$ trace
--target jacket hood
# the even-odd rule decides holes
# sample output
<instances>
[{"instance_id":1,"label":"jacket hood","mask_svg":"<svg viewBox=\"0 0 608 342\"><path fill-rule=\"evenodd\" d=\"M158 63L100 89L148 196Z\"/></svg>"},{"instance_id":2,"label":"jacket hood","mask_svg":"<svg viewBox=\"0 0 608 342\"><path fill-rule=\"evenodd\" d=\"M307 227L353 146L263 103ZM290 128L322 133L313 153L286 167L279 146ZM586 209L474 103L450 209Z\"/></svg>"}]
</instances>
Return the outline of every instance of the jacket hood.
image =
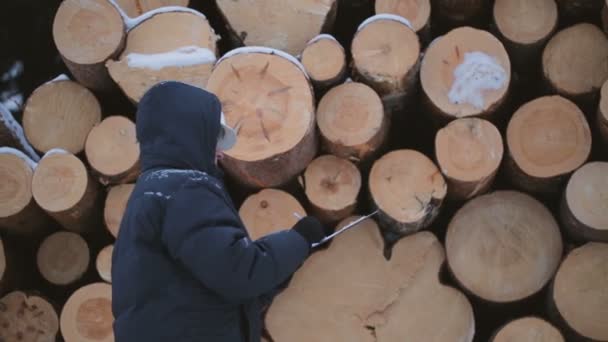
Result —
<instances>
[{"instance_id":1,"label":"jacket hood","mask_svg":"<svg viewBox=\"0 0 608 342\"><path fill-rule=\"evenodd\" d=\"M171 81L160 83L148 90L139 103L136 115L136 132L140 147L140 156L142 171L160 168L189 169L202 171L215 175L219 175L219 170L215 164L215 156L218 138L221 127L221 103L216 96L202 89L179 82Z\"/></svg>"}]
</instances>

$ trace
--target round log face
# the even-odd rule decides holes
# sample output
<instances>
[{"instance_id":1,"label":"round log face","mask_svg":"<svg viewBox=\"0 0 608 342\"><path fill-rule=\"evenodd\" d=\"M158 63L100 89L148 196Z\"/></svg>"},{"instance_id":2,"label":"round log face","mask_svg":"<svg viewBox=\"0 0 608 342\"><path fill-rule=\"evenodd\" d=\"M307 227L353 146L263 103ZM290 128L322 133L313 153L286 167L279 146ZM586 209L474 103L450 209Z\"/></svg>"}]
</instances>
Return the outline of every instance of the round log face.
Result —
<instances>
[{"instance_id":1,"label":"round log face","mask_svg":"<svg viewBox=\"0 0 608 342\"><path fill-rule=\"evenodd\" d=\"M383 255L384 245L377 226L372 220L366 220L357 227L337 237L328 248L312 255L294 276L288 288L277 296L268 313L265 323L274 341L367 341L419 341L423 340L444 341L472 341L474 329L472 308L464 295L439 283L437 274L444 259L442 246L431 233L423 232L400 240L394 248L391 260L387 261ZM343 221L338 228L356 219L352 217ZM444 309L450 307L449 313Z\"/></svg>"},{"instance_id":2,"label":"round log face","mask_svg":"<svg viewBox=\"0 0 608 342\"><path fill-rule=\"evenodd\" d=\"M408 20L412 26L413 29L417 32L426 26L430 20L431 8L430 0L376 0L375 5L375 12L378 14L385 13L398 15Z\"/></svg>"},{"instance_id":3,"label":"round log face","mask_svg":"<svg viewBox=\"0 0 608 342\"><path fill-rule=\"evenodd\" d=\"M608 305L608 298L605 294L608 287L608 244L602 243L589 243L570 252L563 262L555 278L552 297L561 316L571 328L584 337L599 341L608 341L608 316L604 313Z\"/></svg>"},{"instance_id":4,"label":"round log face","mask_svg":"<svg viewBox=\"0 0 608 342\"><path fill-rule=\"evenodd\" d=\"M106 282L111 283L111 275L112 261L113 245L108 245L101 250L98 254L96 260L96 268L101 279Z\"/></svg>"},{"instance_id":5,"label":"round log face","mask_svg":"<svg viewBox=\"0 0 608 342\"><path fill-rule=\"evenodd\" d=\"M0 179L3 179L0 183L0 218L6 218L20 213L33 199L31 185L33 174L33 170L27 162L18 156L10 153L0 153Z\"/></svg>"},{"instance_id":6,"label":"round log face","mask_svg":"<svg viewBox=\"0 0 608 342\"><path fill-rule=\"evenodd\" d=\"M71 209L79 203L85 194L89 180L88 174L84 165L75 155L59 153L47 156L42 159L35 170L32 182L33 195L37 203L45 210L53 213L57 213Z\"/></svg>"},{"instance_id":7,"label":"round log face","mask_svg":"<svg viewBox=\"0 0 608 342\"><path fill-rule=\"evenodd\" d=\"M549 323L541 319L534 317L527 317L515 320L509 323L500 329L491 342L561 342L565 342L564 338L558 329Z\"/></svg>"},{"instance_id":8,"label":"round log face","mask_svg":"<svg viewBox=\"0 0 608 342\"><path fill-rule=\"evenodd\" d=\"M422 61L420 74L422 89L434 107L441 113L451 118L488 114L494 110L500 105L507 94L510 82L511 66L507 52L501 42L488 32L468 27L460 27L436 39L428 48Z\"/></svg>"},{"instance_id":9,"label":"round log face","mask_svg":"<svg viewBox=\"0 0 608 342\"><path fill-rule=\"evenodd\" d=\"M547 208L531 196L513 191L498 191L493 193L477 197L466 204L456 213L449 224L446 239L446 247L448 264L455 277L462 286L477 296L487 301L499 303L515 302L526 298L540 291L553 276L559 265L563 248L560 232L557 223Z\"/></svg>"},{"instance_id":10,"label":"round log face","mask_svg":"<svg viewBox=\"0 0 608 342\"><path fill-rule=\"evenodd\" d=\"M568 207L574 218L585 226L604 234L608 235L608 162L592 162L583 166L574 172L567 185L565 196Z\"/></svg>"},{"instance_id":11,"label":"round log face","mask_svg":"<svg viewBox=\"0 0 608 342\"><path fill-rule=\"evenodd\" d=\"M114 319L112 314L111 301L111 285L104 283L94 283L81 288L74 293L67 301L62 311L60 320L61 330L62 334L67 342L109 342L114 341L114 336L112 327Z\"/></svg>"},{"instance_id":12,"label":"round log face","mask_svg":"<svg viewBox=\"0 0 608 342\"><path fill-rule=\"evenodd\" d=\"M558 23L558 12L557 5L554 0L497 0L494 5L493 13L494 19L498 29L504 37L513 42L526 45L536 43L548 37L555 29Z\"/></svg>"},{"instance_id":13,"label":"round log face","mask_svg":"<svg viewBox=\"0 0 608 342\"><path fill-rule=\"evenodd\" d=\"M59 232L51 235L44 240L38 249L37 258L37 262L38 268L43 277L51 283L57 285L68 285L80 279L84 274L88 268L90 259L89 250L87 243L80 235L70 232Z\"/></svg>"},{"instance_id":14,"label":"round log face","mask_svg":"<svg viewBox=\"0 0 608 342\"><path fill-rule=\"evenodd\" d=\"M26 137L38 151L47 152L52 149L59 148L75 154L80 153L84 148L86 137L94 126L101 121L101 107L93 93L74 81L57 81L44 84L37 88L26 102L23 117L23 126Z\"/></svg>"},{"instance_id":15,"label":"round log face","mask_svg":"<svg viewBox=\"0 0 608 342\"><path fill-rule=\"evenodd\" d=\"M544 74L554 88L561 94L572 97L597 91L608 77L608 63L605 62L608 57L608 38L599 28L591 24L583 23L566 28L555 35L548 43L543 53L543 68Z\"/></svg>"},{"instance_id":16,"label":"round log face","mask_svg":"<svg viewBox=\"0 0 608 342\"><path fill-rule=\"evenodd\" d=\"M249 233L252 240L256 240L262 237L275 232L292 228L299 221L298 217L302 217L306 216L305 210L295 198L288 193L280 190L270 189L265 189L258 193L247 198L241 207L239 211L240 216Z\"/></svg>"},{"instance_id":17,"label":"round log face","mask_svg":"<svg viewBox=\"0 0 608 342\"><path fill-rule=\"evenodd\" d=\"M85 152L88 160L92 167L102 175L110 177L120 175L135 167L139 159L139 145L136 138L135 125L132 121L125 117L119 116L110 116L105 119L98 125L92 129L88 136L85 147Z\"/></svg>"},{"instance_id":18,"label":"round log face","mask_svg":"<svg viewBox=\"0 0 608 342\"><path fill-rule=\"evenodd\" d=\"M524 105L514 114L509 123L506 138L510 155L518 166L525 174L539 178L547 178L561 175L571 172L581 166L588 159L591 149L591 131L583 113L574 103L560 96L549 96L536 99Z\"/></svg>"},{"instance_id":19,"label":"round log face","mask_svg":"<svg viewBox=\"0 0 608 342\"><path fill-rule=\"evenodd\" d=\"M110 188L106 200L104 210L104 219L106 227L115 238L117 238L122 218L126 209L127 203L135 186L134 184L127 184L123 185L118 185Z\"/></svg>"},{"instance_id":20,"label":"round log face","mask_svg":"<svg viewBox=\"0 0 608 342\"><path fill-rule=\"evenodd\" d=\"M28 296L24 293L15 291L8 294L0 300L0 306L5 309L0 310L0 322L3 322L0 331L0 339L6 341L55 341L59 330L59 321L57 313L51 304L46 300L40 297L34 296Z\"/></svg>"},{"instance_id":21,"label":"round log face","mask_svg":"<svg viewBox=\"0 0 608 342\"><path fill-rule=\"evenodd\" d=\"M346 67L346 57L344 49L337 40L330 37L323 37L308 44L302 53L301 61L311 79L317 82L321 82L330 81L339 77L344 71Z\"/></svg>"},{"instance_id":22,"label":"round log face","mask_svg":"<svg viewBox=\"0 0 608 342\"><path fill-rule=\"evenodd\" d=\"M62 55L71 62L84 65L102 63L117 51L121 45L124 34L125 28L121 15L109 1L99 0L67 0L62 2L56 14L53 25L53 35L55 44Z\"/></svg>"}]
</instances>

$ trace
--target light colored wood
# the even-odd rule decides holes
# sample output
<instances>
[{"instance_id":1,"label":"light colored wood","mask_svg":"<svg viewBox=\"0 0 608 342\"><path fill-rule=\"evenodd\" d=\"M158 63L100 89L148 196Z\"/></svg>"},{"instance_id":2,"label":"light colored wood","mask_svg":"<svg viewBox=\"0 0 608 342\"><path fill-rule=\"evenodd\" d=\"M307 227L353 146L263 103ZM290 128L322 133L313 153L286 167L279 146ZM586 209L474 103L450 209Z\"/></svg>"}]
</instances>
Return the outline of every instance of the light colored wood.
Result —
<instances>
[{"instance_id":1,"label":"light colored wood","mask_svg":"<svg viewBox=\"0 0 608 342\"><path fill-rule=\"evenodd\" d=\"M565 342L564 338L559 330L545 320L531 316L518 319L510 322L501 328L492 339L490 342Z\"/></svg>"},{"instance_id":2,"label":"light colored wood","mask_svg":"<svg viewBox=\"0 0 608 342\"><path fill-rule=\"evenodd\" d=\"M555 0L498 0L494 3L493 14L493 20L510 55L512 62L519 67L525 67L527 63L535 67L538 59L539 62L545 44L557 28L558 22L558 10Z\"/></svg>"},{"instance_id":3,"label":"light colored wood","mask_svg":"<svg viewBox=\"0 0 608 342\"><path fill-rule=\"evenodd\" d=\"M101 119L101 106L93 93L76 82L66 80L46 83L36 89L27 101L24 108L23 121L24 131L27 138L37 150L45 153L54 148L60 148L76 155L83 151L86 138L90 131Z\"/></svg>"},{"instance_id":4,"label":"light colored wood","mask_svg":"<svg viewBox=\"0 0 608 342\"><path fill-rule=\"evenodd\" d=\"M559 191L568 176L588 159L591 151L591 132L583 112L571 101L560 96L547 96L530 101L518 109L512 117L508 125L506 137L508 152L506 167L507 174L511 180L517 187L530 192L547 193Z\"/></svg>"},{"instance_id":5,"label":"light colored wood","mask_svg":"<svg viewBox=\"0 0 608 342\"><path fill-rule=\"evenodd\" d=\"M113 250L113 243L103 248L98 254L96 260L96 268L99 275L101 279L108 283L111 283L112 256Z\"/></svg>"},{"instance_id":6,"label":"light colored wood","mask_svg":"<svg viewBox=\"0 0 608 342\"><path fill-rule=\"evenodd\" d=\"M135 186L134 184L124 184L111 187L106 198L104 208L104 223L109 232L117 239L118 236L120 225L129 199Z\"/></svg>"},{"instance_id":7,"label":"light colored wood","mask_svg":"<svg viewBox=\"0 0 608 342\"><path fill-rule=\"evenodd\" d=\"M256 240L262 237L275 232L292 228L298 222L299 218L307 215L305 210L297 200L290 194L281 190L273 189L265 189L257 193L248 197L240 207L239 214L252 240Z\"/></svg>"},{"instance_id":8,"label":"light colored wood","mask_svg":"<svg viewBox=\"0 0 608 342\"><path fill-rule=\"evenodd\" d=\"M418 73L421 48L419 39L414 30L401 21L386 18L381 15L377 15L361 24L354 36L351 47L353 73L355 80L365 83L374 89L383 98L385 109L391 113L400 113L405 110L405 106L414 94Z\"/></svg>"},{"instance_id":9,"label":"light colored wood","mask_svg":"<svg viewBox=\"0 0 608 342\"><path fill-rule=\"evenodd\" d=\"M236 145L230 150L226 152L222 162L228 173L238 182L253 188L278 187L292 180L303 171L312 160L317 150L314 97L311 86L300 63L296 60L276 50L243 48L234 50L217 63L208 83L208 90L216 94L222 103L227 123L237 131L238 139Z\"/></svg>"},{"instance_id":10,"label":"light colored wood","mask_svg":"<svg viewBox=\"0 0 608 342\"><path fill-rule=\"evenodd\" d=\"M438 22L443 22L444 25L447 24L452 27L457 26L461 26L466 24L470 24L478 18L483 12L487 4L487 0L432 0L432 6L433 10L436 14Z\"/></svg>"},{"instance_id":11,"label":"light colored wood","mask_svg":"<svg viewBox=\"0 0 608 342\"><path fill-rule=\"evenodd\" d=\"M466 204L456 213L449 224L446 239L447 261L453 275L460 284L473 294L488 302L499 303L507 303L516 302L527 298L541 290L553 277L561 260L563 245L558 225L551 213L544 205L529 195L513 191L498 191L477 197Z\"/></svg>"},{"instance_id":12,"label":"light colored wood","mask_svg":"<svg viewBox=\"0 0 608 342\"><path fill-rule=\"evenodd\" d=\"M106 283L93 283L77 290L68 300L64 306L61 313L60 322L61 332L66 342L114 342L113 325L114 320L111 307L112 293L111 285Z\"/></svg>"},{"instance_id":13,"label":"light colored wood","mask_svg":"<svg viewBox=\"0 0 608 342\"><path fill-rule=\"evenodd\" d=\"M375 13L380 14L385 13L398 15L408 20L416 32L421 33L430 28L431 5L430 0L375 0Z\"/></svg>"},{"instance_id":14,"label":"light colored wood","mask_svg":"<svg viewBox=\"0 0 608 342\"><path fill-rule=\"evenodd\" d=\"M340 43L333 37L329 35L320 35L309 42L302 52L300 60L305 68L307 73L316 89L320 91L323 91L334 86L342 81L346 78L348 69L346 59L346 54L344 49Z\"/></svg>"},{"instance_id":15,"label":"light colored wood","mask_svg":"<svg viewBox=\"0 0 608 342\"><path fill-rule=\"evenodd\" d=\"M323 31L326 31L333 26L338 0L303 0L290 2L282 0L259 0L249 1L217 0L217 5L234 31L238 35L245 45L252 46L264 46L281 50L293 55L300 53L311 39Z\"/></svg>"},{"instance_id":16,"label":"light colored wood","mask_svg":"<svg viewBox=\"0 0 608 342\"><path fill-rule=\"evenodd\" d=\"M87 138L85 146L85 153L90 165L97 174L101 183L105 185L123 183L128 183L136 180L140 172L139 163L139 159L140 151L136 136L135 124L127 118L122 116L109 116L91 130Z\"/></svg>"},{"instance_id":17,"label":"light colored wood","mask_svg":"<svg viewBox=\"0 0 608 342\"><path fill-rule=\"evenodd\" d=\"M90 231L96 227L101 217L99 191L99 184L90 177L83 163L74 155L67 153L56 153L45 156L40 162L34 173L32 181L32 189L34 198L38 205L66 229L76 232L83 232Z\"/></svg>"},{"instance_id":18,"label":"light colored wood","mask_svg":"<svg viewBox=\"0 0 608 342\"><path fill-rule=\"evenodd\" d=\"M304 190L307 197L313 208L313 214L319 218L322 222L331 223L335 223L344 219L354 214L358 200L358 196L361 190L361 185L362 181L360 172L355 165L347 160L336 157L332 155L324 155L315 159L307 168L304 174L303 181Z\"/></svg>"},{"instance_id":19,"label":"light colored wood","mask_svg":"<svg viewBox=\"0 0 608 342\"><path fill-rule=\"evenodd\" d=\"M52 342L56 341L59 329L59 323L58 314L50 303L46 300L37 296L29 296L19 290L8 294L0 300L0 321L2 325L2 329L0 329L0 340L10 342Z\"/></svg>"},{"instance_id":20,"label":"light colored wood","mask_svg":"<svg viewBox=\"0 0 608 342\"><path fill-rule=\"evenodd\" d=\"M557 33L548 43L543 52L543 69L544 75L551 87L559 94L574 100L597 95L602 85L608 78L608 63L605 62L608 57L608 38L597 26L587 23L581 23L564 29Z\"/></svg>"},{"instance_id":21,"label":"light colored wood","mask_svg":"<svg viewBox=\"0 0 608 342\"><path fill-rule=\"evenodd\" d=\"M375 91L365 84L356 82L347 82L332 89L324 95L319 103L316 116L317 124L321 134L323 149L328 153L357 162L365 161L377 155L380 148L384 146L388 137L389 125L389 118L385 115L382 101Z\"/></svg>"},{"instance_id":22,"label":"light colored wood","mask_svg":"<svg viewBox=\"0 0 608 342\"><path fill-rule=\"evenodd\" d=\"M189 7L190 0L115 0L116 2L125 13L128 17L134 18L152 10L162 7L173 6Z\"/></svg>"},{"instance_id":23,"label":"light colored wood","mask_svg":"<svg viewBox=\"0 0 608 342\"><path fill-rule=\"evenodd\" d=\"M463 117L478 116L492 121L496 119L495 114L507 97L511 79L511 65L508 54L501 42L489 32L469 27L459 27L436 39L428 48L422 61L420 74L421 82L425 103L437 122L446 123L454 119Z\"/></svg>"},{"instance_id":24,"label":"light colored wood","mask_svg":"<svg viewBox=\"0 0 608 342\"><path fill-rule=\"evenodd\" d=\"M598 128L600 132L601 137L602 137L605 149L608 151L608 81L606 81L602 87L601 92L600 98L600 102L598 107L597 120Z\"/></svg>"},{"instance_id":25,"label":"light colored wood","mask_svg":"<svg viewBox=\"0 0 608 342\"><path fill-rule=\"evenodd\" d=\"M265 323L274 341L319 342L352 341L366 342L379 341L424 341L447 342L456 341L471 342L474 334L474 321L472 307L465 296L453 288L442 285L439 281L438 274L445 257L441 244L431 232L422 232L402 239L395 245L390 261L384 258L384 242L374 221L366 220L357 227L337 237L326 250L322 250L311 256L294 276L288 288L276 297L268 312ZM343 226L357 217L352 217L343 221L338 227Z\"/></svg>"},{"instance_id":26,"label":"light colored wood","mask_svg":"<svg viewBox=\"0 0 608 342\"><path fill-rule=\"evenodd\" d=\"M439 212L447 191L447 185L439 169L430 159L420 152L413 150L396 150L385 155L374 163L369 176L369 189L374 206L380 210L378 217L382 228L391 231L401 234L409 234L428 227L435 219Z\"/></svg>"},{"instance_id":27,"label":"light colored wood","mask_svg":"<svg viewBox=\"0 0 608 342\"><path fill-rule=\"evenodd\" d=\"M502 160L504 149L501 134L493 124L483 119L475 118L462 118L453 121L437 132L435 139L435 154L438 165L448 184L448 197L455 200L466 200L487 192L492 185L497 172Z\"/></svg>"},{"instance_id":28,"label":"light colored wood","mask_svg":"<svg viewBox=\"0 0 608 342\"><path fill-rule=\"evenodd\" d=\"M552 289L551 297L560 316L564 319L566 324L577 333L587 339L597 341L608 341L608 316L604 313L608 305L608 296L605 295L608 288L608 244L602 243L588 243L571 251L561 265L556 275Z\"/></svg>"},{"instance_id":29,"label":"light colored wood","mask_svg":"<svg viewBox=\"0 0 608 342\"><path fill-rule=\"evenodd\" d=\"M50 224L48 217L36 203L33 197L31 184L35 165L29 158L13 149L7 149L0 152L0 190L0 227L6 232L22 235L40 234L47 230L47 225Z\"/></svg>"},{"instance_id":30,"label":"light colored wood","mask_svg":"<svg viewBox=\"0 0 608 342\"><path fill-rule=\"evenodd\" d=\"M67 0L62 2L55 16L53 24L53 34L54 42L64 62L78 82L89 88L102 91L112 90L114 85L108 74L105 63L108 59L116 57L123 49L126 36L126 30L123 19L117 9L108 0Z\"/></svg>"},{"instance_id":31,"label":"light colored wood","mask_svg":"<svg viewBox=\"0 0 608 342\"><path fill-rule=\"evenodd\" d=\"M217 54L216 42L217 38L207 19L203 16L188 12L178 11L157 13L143 21L129 31L124 51L117 60L109 60L106 64L112 78L132 102L137 103L148 89L159 82L170 80L179 81L203 88L205 87L216 58L192 57L197 55L199 51L205 51L212 57ZM151 58L155 60L152 64L146 63L142 65L139 61ZM171 53L179 53L180 57L173 55L167 56Z\"/></svg>"},{"instance_id":32,"label":"light colored wood","mask_svg":"<svg viewBox=\"0 0 608 342\"><path fill-rule=\"evenodd\" d=\"M561 217L564 228L576 238L591 241L608 242L608 162L601 162L597 161L588 163L584 165L574 172L568 182L562 198Z\"/></svg>"},{"instance_id":33,"label":"light colored wood","mask_svg":"<svg viewBox=\"0 0 608 342\"><path fill-rule=\"evenodd\" d=\"M80 235L70 232L57 232L47 237L41 244L37 253L37 263L38 269L42 276L52 284L63 286L72 284L81 279L87 270L89 265L90 257L90 251L87 243Z\"/></svg>"}]
</instances>

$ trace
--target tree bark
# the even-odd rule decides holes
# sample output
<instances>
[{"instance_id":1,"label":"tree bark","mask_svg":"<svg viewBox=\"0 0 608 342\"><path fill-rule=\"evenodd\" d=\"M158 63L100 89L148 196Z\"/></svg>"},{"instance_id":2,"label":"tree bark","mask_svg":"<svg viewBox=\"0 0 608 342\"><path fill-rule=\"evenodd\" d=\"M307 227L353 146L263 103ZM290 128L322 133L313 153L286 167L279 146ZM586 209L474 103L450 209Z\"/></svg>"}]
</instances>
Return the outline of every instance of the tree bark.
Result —
<instances>
[{"instance_id":1,"label":"tree bark","mask_svg":"<svg viewBox=\"0 0 608 342\"><path fill-rule=\"evenodd\" d=\"M604 145L606 151L608 151L608 81L606 81L603 86L601 90L601 95L600 102L598 107L597 120L598 129Z\"/></svg>"},{"instance_id":2,"label":"tree bark","mask_svg":"<svg viewBox=\"0 0 608 342\"><path fill-rule=\"evenodd\" d=\"M446 29L450 29L460 26L476 26L484 15L489 2L485 0L433 0L431 1L435 19L439 23Z\"/></svg>"}]
</instances>

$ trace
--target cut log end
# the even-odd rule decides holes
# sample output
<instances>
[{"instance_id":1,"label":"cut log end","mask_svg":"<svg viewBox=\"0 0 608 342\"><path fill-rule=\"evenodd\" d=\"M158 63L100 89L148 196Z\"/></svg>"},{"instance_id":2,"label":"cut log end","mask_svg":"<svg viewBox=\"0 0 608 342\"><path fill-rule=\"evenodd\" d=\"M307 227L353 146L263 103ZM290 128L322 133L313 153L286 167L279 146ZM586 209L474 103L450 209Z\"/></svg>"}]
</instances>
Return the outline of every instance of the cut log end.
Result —
<instances>
[{"instance_id":1,"label":"cut log end","mask_svg":"<svg viewBox=\"0 0 608 342\"><path fill-rule=\"evenodd\" d=\"M572 102L560 96L548 96L536 99L524 105L514 114L509 123L506 136L509 157L513 165L509 168L511 179L516 185L529 191L550 191L551 185L559 181L560 177L570 173L582 165L590 155L591 149L591 132L583 112Z\"/></svg>"},{"instance_id":2,"label":"cut log end","mask_svg":"<svg viewBox=\"0 0 608 342\"><path fill-rule=\"evenodd\" d=\"M354 213L358 197L361 187L361 175L357 167L347 160L330 155L325 155L316 159L309 165L304 174L304 183L306 196L314 208L315 214L324 222L331 223L335 223L348 217Z\"/></svg>"},{"instance_id":3,"label":"cut log end","mask_svg":"<svg viewBox=\"0 0 608 342\"><path fill-rule=\"evenodd\" d=\"M145 13L161 7L176 6L184 7L188 7L190 0L115 0L115 1L125 13L128 17L134 18L139 16Z\"/></svg>"},{"instance_id":4,"label":"cut log end","mask_svg":"<svg viewBox=\"0 0 608 342\"><path fill-rule=\"evenodd\" d=\"M93 128L88 136L85 147L85 152L88 160L91 166L98 174L102 183L106 184L125 183L133 181L136 179L139 173L139 145L136 138L135 125L132 121L125 117L119 116L110 116L105 119L98 125Z\"/></svg>"},{"instance_id":5,"label":"cut log end","mask_svg":"<svg viewBox=\"0 0 608 342\"><path fill-rule=\"evenodd\" d=\"M438 214L439 210L447 191L447 185L441 173L435 164L427 157L421 153L413 150L397 150L389 153L375 162L372 168L369 178L369 188L374 205L380 209L380 221L383 228L399 233L411 233L427 227L432 223Z\"/></svg>"},{"instance_id":6,"label":"cut log end","mask_svg":"<svg viewBox=\"0 0 608 342\"><path fill-rule=\"evenodd\" d=\"M574 172L567 185L564 196L564 201L562 209L562 217L564 225L575 237L593 241L597 241L608 242L608 162L592 162L583 166Z\"/></svg>"},{"instance_id":7,"label":"cut log end","mask_svg":"<svg viewBox=\"0 0 608 342\"><path fill-rule=\"evenodd\" d=\"M406 93L412 90L418 70L418 62L421 49L419 39L415 32L404 22L384 18L379 15L361 25L354 37L351 48L354 71L359 79L376 90L381 96L398 93Z\"/></svg>"},{"instance_id":8,"label":"cut log end","mask_svg":"<svg viewBox=\"0 0 608 342\"><path fill-rule=\"evenodd\" d=\"M354 158L360 161L368 159L374 155L385 142L388 136L388 120L385 116L382 101L373 89L364 84L355 82L348 82L331 89L321 100L317 112L317 123L322 136L323 146L325 150L337 156L345 158Z\"/></svg>"},{"instance_id":9,"label":"cut log end","mask_svg":"<svg viewBox=\"0 0 608 342\"><path fill-rule=\"evenodd\" d=\"M312 255L294 276L288 288L277 296L268 312L266 323L269 332L275 341L308 341L312 340L324 342L337 341L413 341L430 340L444 342L457 340L468 342L473 341L474 323L472 307L463 294L438 282L438 274L445 257L441 245L431 233L423 232L402 239L394 246L392 258L388 262L384 257L384 245L376 223L372 220L365 220L357 227L337 237L328 248ZM349 217L337 226L342 227L358 217ZM331 266L326 260L340 260L340 267ZM449 314L445 309L450 306Z\"/></svg>"},{"instance_id":10,"label":"cut log end","mask_svg":"<svg viewBox=\"0 0 608 342\"><path fill-rule=\"evenodd\" d=\"M492 184L503 157L503 142L499 130L490 122L479 118L462 118L454 121L438 131L435 141L435 151L439 167L448 182L448 197L457 200L465 200L486 192Z\"/></svg>"},{"instance_id":11,"label":"cut log end","mask_svg":"<svg viewBox=\"0 0 608 342\"><path fill-rule=\"evenodd\" d=\"M226 156L222 161L228 172L240 182L255 188L277 187L291 180L303 171L315 155L317 146L314 123L314 98L310 84L299 61L277 50L256 49L242 48L234 51L228 56L218 62L209 80L208 89L220 98L228 124L237 130L238 141L232 149L226 152Z\"/></svg>"},{"instance_id":12,"label":"cut log end","mask_svg":"<svg viewBox=\"0 0 608 342\"><path fill-rule=\"evenodd\" d=\"M98 254L96 260L96 268L99 275L101 279L108 283L111 283L111 275L112 261L113 245L108 245L101 250Z\"/></svg>"},{"instance_id":13,"label":"cut log end","mask_svg":"<svg viewBox=\"0 0 608 342\"><path fill-rule=\"evenodd\" d=\"M546 39L555 30L558 23L558 10L555 1L551 0L497 0L494 5L493 14L496 25L501 34L510 41L516 44L527 45L535 44Z\"/></svg>"},{"instance_id":14,"label":"cut log end","mask_svg":"<svg viewBox=\"0 0 608 342\"><path fill-rule=\"evenodd\" d=\"M104 283L94 283L81 288L74 293L67 301L62 311L60 319L61 332L66 341L97 342L109 342L114 341L114 336L112 327L114 319L112 314L111 299L111 285Z\"/></svg>"},{"instance_id":15,"label":"cut log end","mask_svg":"<svg viewBox=\"0 0 608 342\"><path fill-rule=\"evenodd\" d=\"M57 337L59 329L59 321L57 313L51 304L46 300L37 296L28 296L22 292L15 291L8 294L0 300L0 340L5 341L55 341Z\"/></svg>"},{"instance_id":16,"label":"cut log end","mask_svg":"<svg viewBox=\"0 0 608 342\"><path fill-rule=\"evenodd\" d=\"M118 11L109 1L97 0L83 1L70 0L62 2L54 19L53 28L53 38L58 49L67 66L78 81L87 87L99 90L106 90L112 87L111 81L103 64L107 60L119 53L123 46L126 34L123 19ZM70 95L63 98L69 99Z\"/></svg>"},{"instance_id":17,"label":"cut log end","mask_svg":"<svg viewBox=\"0 0 608 342\"><path fill-rule=\"evenodd\" d=\"M605 292L608 287L608 244L602 243L587 243L581 247L572 250L563 262L558 271L554 281L552 299L559 314L570 328L586 339L597 341L608 341L608 317L605 313L605 309L608 305L608 297Z\"/></svg>"},{"instance_id":18,"label":"cut log end","mask_svg":"<svg viewBox=\"0 0 608 342\"><path fill-rule=\"evenodd\" d=\"M455 118L471 116L481 116L490 119L504 101L507 95L511 79L511 66L507 52L502 44L498 39L488 32L468 27L462 27L453 30L445 35L438 38L429 47L422 61L420 77L423 91L437 121L442 122L449 121Z\"/></svg>"},{"instance_id":19,"label":"cut log end","mask_svg":"<svg viewBox=\"0 0 608 342\"><path fill-rule=\"evenodd\" d=\"M545 76L553 88L560 94L572 99L597 92L608 77L608 64L606 60L608 56L608 37L594 24L582 23L567 28L559 32L549 41L543 53L543 70Z\"/></svg>"},{"instance_id":20,"label":"cut log end","mask_svg":"<svg viewBox=\"0 0 608 342\"><path fill-rule=\"evenodd\" d=\"M205 88L214 63L216 58L216 36L208 21L205 17L188 12L163 12L143 21L129 32L125 48L118 61L108 61L107 66L111 76L130 100L137 103L149 88L162 81L175 80Z\"/></svg>"},{"instance_id":21,"label":"cut log end","mask_svg":"<svg viewBox=\"0 0 608 342\"><path fill-rule=\"evenodd\" d=\"M410 23L414 31L418 32L420 31L429 25L431 10L430 0L375 0L375 11L378 15L384 13L397 15L407 19Z\"/></svg>"},{"instance_id":22,"label":"cut log end","mask_svg":"<svg viewBox=\"0 0 608 342\"><path fill-rule=\"evenodd\" d=\"M500 303L516 302L525 299L541 290L553 276L560 262L563 248L559 228L550 211L534 198L528 195L513 191L498 191L493 193L477 197L466 204L456 213L449 224L446 239L447 260L450 270L460 284L473 294L489 302Z\"/></svg>"},{"instance_id":23,"label":"cut log end","mask_svg":"<svg viewBox=\"0 0 608 342\"><path fill-rule=\"evenodd\" d=\"M135 186L134 184L124 184L111 187L106 198L104 210L104 217L105 225L109 232L117 239L122 218L126 209L127 203Z\"/></svg>"},{"instance_id":24,"label":"cut log end","mask_svg":"<svg viewBox=\"0 0 608 342\"><path fill-rule=\"evenodd\" d=\"M343 47L337 40L330 36L321 36L308 44L302 53L301 61L313 83L318 88L326 88L336 84L345 78L347 69L346 59L346 55Z\"/></svg>"},{"instance_id":25,"label":"cut log end","mask_svg":"<svg viewBox=\"0 0 608 342\"><path fill-rule=\"evenodd\" d=\"M501 328L492 339L491 342L508 342L512 341L525 342L565 342L564 338L559 330L545 320L535 317L525 317L510 322Z\"/></svg>"},{"instance_id":26,"label":"cut log end","mask_svg":"<svg viewBox=\"0 0 608 342\"><path fill-rule=\"evenodd\" d=\"M284 191L273 189L265 189L251 196L246 199L239 210L239 214L251 237L251 239L256 240L267 235L278 231L292 228L298 221L300 217L305 217L306 213L304 209L298 201L292 196Z\"/></svg>"},{"instance_id":27,"label":"cut log end","mask_svg":"<svg viewBox=\"0 0 608 342\"><path fill-rule=\"evenodd\" d=\"M54 148L60 148L72 153L77 154L83 151L86 138L93 127L101 121L101 106L93 93L76 82L70 81L57 81L44 84L36 89L28 100L24 108L23 121L24 131L27 138L36 149L43 152L47 152Z\"/></svg>"},{"instance_id":28,"label":"cut log end","mask_svg":"<svg viewBox=\"0 0 608 342\"><path fill-rule=\"evenodd\" d=\"M604 144L606 151L608 151L608 81L606 81L602 87L601 92L600 101L598 109L597 120L598 127L602 138L603 138Z\"/></svg>"},{"instance_id":29,"label":"cut log end","mask_svg":"<svg viewBox=\"0 0 608 342\"><path fill-rule=\"evenodd\" d=\"M46 238L39 247L37 255L37 261L38 269L43 277L52 284L62 286L71 284L81 279L88 268L90 259L90 251L86 242L80 235L70 232L57 232Z\"/></svg>"}]
</instances>

